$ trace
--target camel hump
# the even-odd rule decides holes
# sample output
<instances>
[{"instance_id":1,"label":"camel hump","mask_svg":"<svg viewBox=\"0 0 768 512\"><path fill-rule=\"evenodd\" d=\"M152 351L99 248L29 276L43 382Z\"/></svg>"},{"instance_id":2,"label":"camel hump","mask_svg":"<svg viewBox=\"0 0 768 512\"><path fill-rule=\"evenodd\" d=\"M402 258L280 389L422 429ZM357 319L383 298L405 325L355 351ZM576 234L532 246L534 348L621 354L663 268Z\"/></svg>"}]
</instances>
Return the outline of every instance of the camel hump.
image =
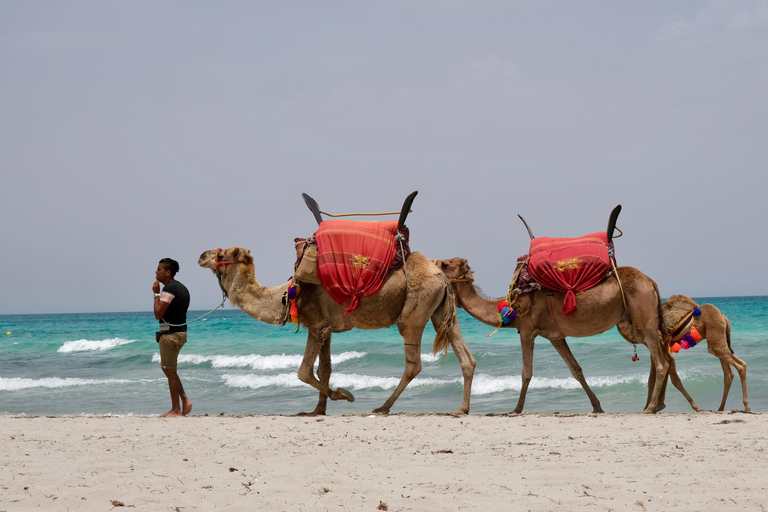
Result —
<instances>
[{"instance_id":1,"label":"camel hump","mask_svg":"<svg viewBox=\"0 0 768 512\"><path fill-rule=\"evenodd\" d=\"M612 242L614 230L616 229L616 223L622 207L619 203L612 211L609 217L609 220L606 232L608 244Z\"/></svg>"}]
</instances>

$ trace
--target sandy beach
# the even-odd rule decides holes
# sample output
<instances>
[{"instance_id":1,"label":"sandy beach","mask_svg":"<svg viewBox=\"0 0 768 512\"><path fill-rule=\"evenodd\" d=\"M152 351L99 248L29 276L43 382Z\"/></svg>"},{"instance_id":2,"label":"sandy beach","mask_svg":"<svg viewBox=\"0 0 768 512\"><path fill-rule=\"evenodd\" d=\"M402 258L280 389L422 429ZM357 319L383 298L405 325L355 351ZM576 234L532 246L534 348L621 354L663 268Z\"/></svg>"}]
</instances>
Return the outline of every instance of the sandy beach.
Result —
<instances>
[{"instance_id":1,"label":"sandy beach","mask_svg":"<svg viewBox=\"0 0 768 512\"><path fill-rule=\"evenodd\" d=\"M637 511L766 510L768 484L763 472L768 466L768 415L706 412L679 414L611 414L486 416L410 415L348 415L321 417L275 416L194 416L172 419L150 417L1 417L0 511L40 509L101 511L112 510L359 510L421 511L428 510L593 510Z\"/></svg>"}]
</instances>

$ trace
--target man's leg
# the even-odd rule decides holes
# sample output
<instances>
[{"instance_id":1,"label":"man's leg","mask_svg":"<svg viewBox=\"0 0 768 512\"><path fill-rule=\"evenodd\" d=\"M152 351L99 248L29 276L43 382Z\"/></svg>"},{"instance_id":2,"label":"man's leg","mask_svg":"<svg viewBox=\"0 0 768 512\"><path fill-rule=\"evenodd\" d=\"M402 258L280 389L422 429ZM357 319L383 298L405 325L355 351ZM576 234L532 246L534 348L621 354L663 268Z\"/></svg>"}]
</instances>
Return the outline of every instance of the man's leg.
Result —
<instances>
[{"instance_id":1,"label":"man's leg","mask_svg":"<svg viewBox=\"0 0 768 512\"><path fill-rule=\"evenodd\" d=\"M171 396L172 407L170 411L162 415L163 417L170 416L185 416L189 414L192 408L192 403L186 395L179 377L177 371L176 365L179 351L186 342L186 332L163 335L159 341L160 345L161 364L163 371L168 379L169 389Z\"/></svg>"},{"instance_id":2,"label":"man's leg","mask_svg":"<svg viewBox=\"0 0 768 512\"><path fill-rule=\"evenodd\" d=\"M162 417L188 415L192 408L192 403L186 395L182 384L177 372L176 368L163 368L163 371L168 379L169 389L171 397L172 407L170 411L162 415Z\"/></svg>"}]
</instances>

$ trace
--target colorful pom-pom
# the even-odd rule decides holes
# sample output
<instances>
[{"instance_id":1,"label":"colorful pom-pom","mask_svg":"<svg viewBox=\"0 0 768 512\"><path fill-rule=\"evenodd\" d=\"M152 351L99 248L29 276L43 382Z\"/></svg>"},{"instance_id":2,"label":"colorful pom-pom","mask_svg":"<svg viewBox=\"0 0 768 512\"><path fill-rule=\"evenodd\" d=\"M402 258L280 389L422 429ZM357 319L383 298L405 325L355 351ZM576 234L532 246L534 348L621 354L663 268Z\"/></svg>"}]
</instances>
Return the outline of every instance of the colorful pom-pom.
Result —
<instances>
[{"instance_id":1,"label":"colorful pom-pom","mask_svg":"<svg viewBox=\"0 0 768 512\"><path fill-rule=\"evenodd\" d=\"M671 351L674 353L679 353L679 352L681 348L681 344L679 343L674 343L671 347Z\"/></svg>"},{"instance_id":2,"label":"colorful pom-pom","mask_svg":"<svg viewBox=\"0 0 768 512\"><path fill-rule=\"evenodd\" d=\"M498 303L497 308L497 310L500 314L502 310L502 309L506 307L509 307L507 301L502 301Z\"/></svg>"},{"instance_id":3,"label":"colorful pom-pom","mask_svg":"<svg viewBox=\"0 0 768 512\"><path fill-rule=\"evenodd\" d=\"M693 341L697 343L701 341L702 337L698 330L694 327L696 326L692 327L690 333L689 333Z\"/></svg>"},{"instance_id":4,"label":"colorful pom-pom","mask_svg":"<svg viewBox=\"0 0 768 512\"><path fill-rule=\"evenodd\" d=\"M681 348L686 350L690 348L689 344L688 344L687 340L683 339L680 343Z\"/></svg>"},{"instance_id":5,"label":"colorful pom-pom","mask_svg":"<svg viewBox=\"0 0 768 512\"><path fill-rule=\"evenodd\" d=\"M297 294L297 290L296 287L292 286L288 288L288 299L292 301L296 299Z\"/></svg>"},{"instance_id":6,"label":"colorful pom-pom","mask_svg":"<svg viewBox=\"0 0 768 512\"><path fill-rule=\"evenodd\" d=\"M632 361L635 362L639 360L639 357L636 355L635 354L632 358Z\"/></svg>"},{"instance_id":7,"label":"colorful pom-pom","mask_svg":"<svg viewBox=\"0 0 768 512\"><path fill-rule=\"evenodd\" d=\"M693 313L694 316L700 316L702 312L701 311L699 308L694 308Z\"/></svg>"},{"instance_id":8,"label":"colorful pom-pom","mask_svg":"<svg viewBox=\"0 0 768 512\"><path fill-rule=\"evenodd\" d=\"M500 318L502 325L507 325L516 318L516 314L514 310L506 306L504 306L500 311Z\"/></svg>"}]
</instances>

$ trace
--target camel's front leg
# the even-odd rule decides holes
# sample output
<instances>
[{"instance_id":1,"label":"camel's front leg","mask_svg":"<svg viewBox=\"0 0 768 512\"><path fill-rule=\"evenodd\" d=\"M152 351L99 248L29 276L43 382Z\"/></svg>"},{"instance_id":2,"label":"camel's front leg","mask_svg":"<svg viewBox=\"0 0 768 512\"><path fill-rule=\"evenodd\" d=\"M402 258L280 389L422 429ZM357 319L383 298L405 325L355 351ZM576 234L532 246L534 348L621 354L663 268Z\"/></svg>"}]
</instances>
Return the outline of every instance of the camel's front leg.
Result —
<instances>
[{"instance_id":1,"label":"camel's front leg","mask_svg":"<svg viewBox=\"0 0 768 512\"><path fill-rule=\"evenodd\" d=\"M353 395L344 389L331 390L328 384L331 372L330 363L330 341L331 331L329 327L325 327L318 329L310 329L303 359L297 375L301 381L310 385L317 389L321 393L333 400L345 399L351 402L354 401ZM321 378L325 381L321 382L314 376L314 363L326 344L328 353L321 358ZM322 398L318 404L316 410L322 406ZM327 364L327 374L326 371L326 362Z\"/></svg>"},{"instance_id":2,"label":"camel's front leg","mask_svg":"<svg viewBox=\"0 0 768 512\"><path fill-rule=\"evenodd\" d=\"M689 394L684 388L682 382L677 373L676 368L675 358L670 354L669 361L669 376L673 384L683 395L688 401L691 406L696 412L700 412L700 409Z\"/></svg>"},{"instance_id":3,"label":"camel's front leg","mask_svg":"<svg viewBox=\"0 0 768 512\"><path fill-rule=\"evenodd\" d=\"M424 326L416 327L403 326L398 325L399 330L404 339L405 362L406 363L404 372L398 385L393 393L382 406L372 412L379 413L388 414L392 406L403 391L411 381L421 370L421 342Z\"/></svg>"},{"instance_id":4,"label":"camel's front leg","mask_svg":"<svg viewBox=\"0 0 768 512\"><path fill-rule=\"evenodd\" d=\"M328 341L322 345L319 355L319 361L317 373L321 384L325 386L328 386L332 371L331 362L331 339L329 335ZM328 395L320 391L319 394L318 403L314 411L308 415L314 416L321 415L326 415L327 401Z\"/></svg>"},{"instance_id":5,"label":"camel's front leg","mask_svg":"<svg viewBox=\"0 0 768 512\"><path fill-rule=\"evenodd\" d=\"M523 365L522 372L522 381L518 404L512 413L519 414L523 410L528 387L532 378L532 367L535 337L527 333L524 334L520 332Z\"/></svg>"},{"instance_id":6,"label":"camel's front leg","mask_svg":"<svg viewBox=\"0 0 768 512\"><path fill-rule=\"evenodd\" d=\"M549 340L566 363L574 378L580 383L587 394L593 408L593 413L603 413L599 400L589 387L584 376L583 371L570 350L565 339L559 338Z\"/></svg>"}]
</instances>

